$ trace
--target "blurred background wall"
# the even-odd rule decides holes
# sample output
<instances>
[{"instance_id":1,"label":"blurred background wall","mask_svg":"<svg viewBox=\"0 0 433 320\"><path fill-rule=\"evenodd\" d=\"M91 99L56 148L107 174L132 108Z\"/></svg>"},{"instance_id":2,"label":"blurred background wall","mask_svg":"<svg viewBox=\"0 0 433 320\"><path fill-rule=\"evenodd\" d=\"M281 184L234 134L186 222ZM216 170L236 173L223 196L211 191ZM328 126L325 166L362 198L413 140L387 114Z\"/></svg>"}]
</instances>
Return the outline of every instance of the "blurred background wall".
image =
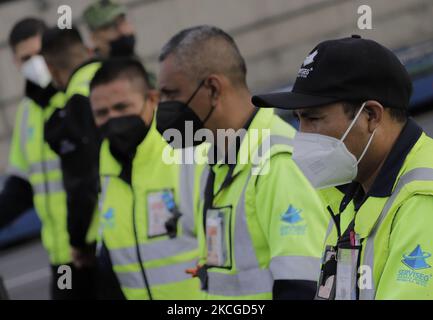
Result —
<instances>
[{"instance_id":1,"label":"blurred background wall","mask_svg":"<svg viewBox=\"0 0 433 320\"><path fill-rule=\"evenodd\" d=\"M433 0L231 0L119 0L130 8L130 19L136 27L138 51L150 71L157 71L157 56L159 50L169 37L181 29L190 26L200 24L212 24L222 28L234 36L248 64L248 81L253 93L288 86L293 82L300 64L316 43L326 39L356 34L376 40L393 49L398 50L402 59L411 62L411 59L427 54L427 64L433 61L433 41ZM13 126L16 107L23 90L23 81L13 64L12 57L7 46L7 36L12 26L17 20L29 15L41 17L52 25L58 20L57 7L66 3L71 6L74 20L87 37L80 18L82 11L92 1L78 0L23 0L5 1L0 0L0 175L4 170L7 161L8 144ZM357 9L362 3L371 6L373 15L373 30L358 30L357 25L358 16ZM417 121L432 135L433 131L433 111L423 108L416 116ZM432 81L425 83L421 93L428 91L433 92ZM425 67L420 73L425 74Z\"/></svg>"}]
</instances>

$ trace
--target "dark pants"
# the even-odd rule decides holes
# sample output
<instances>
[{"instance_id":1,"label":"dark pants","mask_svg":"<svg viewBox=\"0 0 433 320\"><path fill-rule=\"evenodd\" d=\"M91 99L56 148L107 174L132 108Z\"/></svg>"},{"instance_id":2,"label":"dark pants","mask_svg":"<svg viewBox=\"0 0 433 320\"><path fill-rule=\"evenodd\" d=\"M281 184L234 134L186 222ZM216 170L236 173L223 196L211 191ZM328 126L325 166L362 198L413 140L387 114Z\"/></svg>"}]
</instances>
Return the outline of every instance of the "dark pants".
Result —
<instances>
[{"instance_id":1,"label":"dark pants","mask_svg":"<svg viewBox=\"0 0 433 320\"><path fill-rule=\"evenodd\" d=\"M104 243L97 258L98 264L97 289L97 299L102 300L125 300L120 284L114 272L109 254Z\"/></svg>"},{"instance_id":2,"label":"dark pants","mask_svg":"<svg viewBox=\"0 0 433 320\"><path fill-rule=\"evenodd\" d=\"M51 268L52 274L50 290L51 290L51 298L54 300L85 300L96 299L96 268L87 268L77 269L71 264L65 264L71 268L71 288L60 289L58 281L61 285L65 283L64 277L66 273L63 271L58 273L60 266L52 265ZM59 281L62 276L63 278Z\"/></svg>"}]
</instances>

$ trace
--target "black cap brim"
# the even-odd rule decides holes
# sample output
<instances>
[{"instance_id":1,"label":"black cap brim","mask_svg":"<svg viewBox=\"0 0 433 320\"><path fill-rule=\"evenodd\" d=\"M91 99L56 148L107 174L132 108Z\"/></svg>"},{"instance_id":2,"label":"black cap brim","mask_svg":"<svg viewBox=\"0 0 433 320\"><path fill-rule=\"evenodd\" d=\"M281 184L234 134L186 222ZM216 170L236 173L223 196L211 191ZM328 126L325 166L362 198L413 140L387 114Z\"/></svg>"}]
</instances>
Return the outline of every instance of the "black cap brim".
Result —
<instances>
[{"instance_id":1,"label":"black cap brim","mask_svg":"<svg viewBox=\"0 0 433 320\"><path fill-rule=\"evenodd\" d=\"M252 102L256 107L263 108L277 108L290 110L297 109L307 108L320 106L340 101L342 100L334 97L330 97L316 96L291 92L280 92L278 93L273 93L260 95L256 95L252 97Z\"/></svg>"}]
</instances>

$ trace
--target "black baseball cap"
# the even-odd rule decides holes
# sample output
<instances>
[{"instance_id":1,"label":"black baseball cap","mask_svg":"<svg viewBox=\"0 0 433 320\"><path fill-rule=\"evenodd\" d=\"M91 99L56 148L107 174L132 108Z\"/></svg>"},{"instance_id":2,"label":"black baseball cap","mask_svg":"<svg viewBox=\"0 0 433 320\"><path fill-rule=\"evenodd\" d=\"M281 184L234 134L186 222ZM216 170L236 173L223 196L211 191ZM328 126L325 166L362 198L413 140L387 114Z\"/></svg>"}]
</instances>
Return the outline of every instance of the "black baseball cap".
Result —
<instances>
[{"instance_id":1,"label":"black baseball cap","mask_svg":"<svg viewBox=\"0 0 433 320\"><path fill-rule=\"evenodd\" d=\"M385 107L403 109L407 109L412 91L412 85L410 77L405 68L393 52L373 40L363 39L357 35L353 35L352 37L321 42L309 53L300 68L295 82L291 92L272 93L253 96L252 103L258 107L272 107L284 109L298 109L319 106L342 101L355 101L362 102L368 100L375 100L379 102Z\"/></svg>"}]
</instances>

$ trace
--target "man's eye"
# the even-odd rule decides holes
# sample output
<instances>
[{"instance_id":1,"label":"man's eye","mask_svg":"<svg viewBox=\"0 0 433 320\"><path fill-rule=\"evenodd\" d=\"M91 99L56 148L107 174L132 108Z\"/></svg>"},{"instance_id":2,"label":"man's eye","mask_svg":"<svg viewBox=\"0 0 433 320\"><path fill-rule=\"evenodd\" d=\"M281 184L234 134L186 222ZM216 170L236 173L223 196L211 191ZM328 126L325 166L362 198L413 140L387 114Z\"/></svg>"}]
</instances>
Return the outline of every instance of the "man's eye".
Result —
<instances>
[{"instance_id":1,"label":"man's eye","mask_svg":"<svg viewBox=\"0 0 433 320\"><path fill-rule=\"evenodd\" d=\"M120 104L116 105L112 108L117 111L121 111L127 108L127 105L125 104Z\"/></svg>"},{"instance_id":2,"label":"man's eye","mask_svg":"<svg viewBox=\"0 0 433 320\"><path fill-rule=\"evenodd\" d=\"M166 93L165 95L164 93L164 98L166 101L170 101L175 100L176 95L173 93Z\"/></svg>"},{"instance_id":3,"label":"man's eye","mask_svg":"<svg viewBox=\"0 0 433 320\"><path fill-rule=\"evenodd\" d=\"M28 56L24 56L21 58L21 62L23 63L31 59L33 57L30 55L26 55Z\"/></svg>"},{"instance_id":4,"label":"man's eye","mask_svg":"<svg viewBox=\"0 0 433 320\"><path fill-rule=\"evenodd\" d=\"M108 110L106 109L102 110L99 110L94 113L95 117L99 118L104 117L108 115Z\"/></svg>"}]
</instances>

